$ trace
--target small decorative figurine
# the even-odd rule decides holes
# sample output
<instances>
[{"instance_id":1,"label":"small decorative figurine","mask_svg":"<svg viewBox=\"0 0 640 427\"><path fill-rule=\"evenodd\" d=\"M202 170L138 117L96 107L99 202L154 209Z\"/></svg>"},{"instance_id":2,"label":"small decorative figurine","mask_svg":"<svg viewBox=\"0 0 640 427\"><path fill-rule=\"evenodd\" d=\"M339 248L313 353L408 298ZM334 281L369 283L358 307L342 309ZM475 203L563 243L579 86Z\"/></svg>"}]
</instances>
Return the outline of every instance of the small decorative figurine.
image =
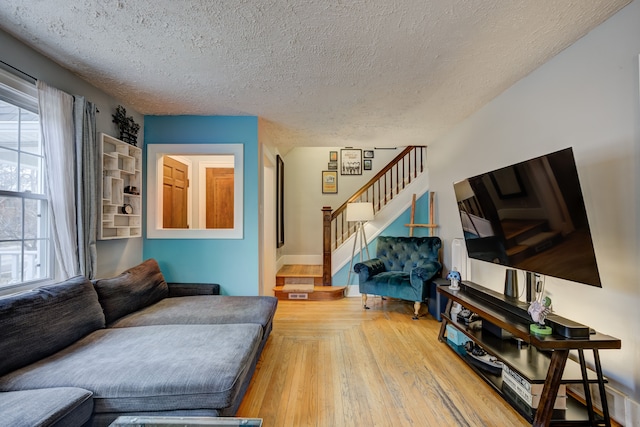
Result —
<instances>
[{"instance_id":1,"label":"small decorative figurine","mask_svg":"<svg viewBox=\"0 0 640 427\"><path fill-rule=\"evenodd\" d=\"M454 267L449 273L446 278L450 280L451 284L449 288L451 290L457 290L461 287L459 287L459 283L461 280L461 276L459 272Z\"/></svg>"},{"instance_id":2,"label":"small decorative figurine","mask_svg":"<svg viewBox=\"0 0 640 427\"><path fill-rule=\"evenodd\" d=\"M551 311L552 301L547 295L543 298L532 301L528 309L528 312L535 323L530 325L530 331L535 334L544 335L550 335L552 332L552 328L544 323L547 316Z\"/></svg>"}]
</instances>

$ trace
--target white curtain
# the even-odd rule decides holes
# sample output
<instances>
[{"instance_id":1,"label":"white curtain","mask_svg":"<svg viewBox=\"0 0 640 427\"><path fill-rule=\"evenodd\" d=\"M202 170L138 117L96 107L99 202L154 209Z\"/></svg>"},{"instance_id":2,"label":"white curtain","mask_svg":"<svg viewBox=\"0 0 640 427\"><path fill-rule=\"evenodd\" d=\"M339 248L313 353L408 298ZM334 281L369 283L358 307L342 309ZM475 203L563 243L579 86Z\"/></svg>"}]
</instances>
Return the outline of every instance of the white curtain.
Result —
<instances>
[{"instance_id":1,"label":"white curtain","mask_svg":"<svg viewBox=\"0 0 640 427\"><path fill-rule=\"evenodd\" d=\"M72 96L48 85L38 80L37 85L41 132L43 140L47 177L46 188L49 200L52 229L52 240L62 280L80 274L78 258L76 200L75 194L76 184L76 172L73 111L74 102Z\"/></svg>"}]
</instances>

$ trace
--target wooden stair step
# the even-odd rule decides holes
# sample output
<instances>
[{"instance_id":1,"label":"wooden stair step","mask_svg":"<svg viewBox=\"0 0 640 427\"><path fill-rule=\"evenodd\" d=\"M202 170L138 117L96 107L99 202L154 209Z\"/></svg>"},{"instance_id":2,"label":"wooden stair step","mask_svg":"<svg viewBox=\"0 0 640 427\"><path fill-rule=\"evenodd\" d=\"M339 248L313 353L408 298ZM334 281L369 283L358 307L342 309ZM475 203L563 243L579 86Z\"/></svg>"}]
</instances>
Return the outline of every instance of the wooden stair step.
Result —
<instances>
[{"instance_id":1,"label":"wooden stair step","mask_svg":"<svg viewBox=\"0 0 640 427\"><path fill-rule=\"evenodd\" d=\"M344 298L346 286L314 286L312 292L303 292L299 291L297 292L285 290L284 286L276 286L274 289L275 296L280 300L293 300L316 301L323 301L336 300Z\"/></svg>"},{"instance_id":2,"label":"wooden stair step","mask_svg":"<svg viewBox=\"0 0 640 427\"><path fill-rule=\"evenodd\" d=\"M287 284L310 284L316 286L323 286L323 269L322 265L310 265L296 264L294 265L285 265L276 273L276 286L283 286Z\"/></svg>"}]
</instances>

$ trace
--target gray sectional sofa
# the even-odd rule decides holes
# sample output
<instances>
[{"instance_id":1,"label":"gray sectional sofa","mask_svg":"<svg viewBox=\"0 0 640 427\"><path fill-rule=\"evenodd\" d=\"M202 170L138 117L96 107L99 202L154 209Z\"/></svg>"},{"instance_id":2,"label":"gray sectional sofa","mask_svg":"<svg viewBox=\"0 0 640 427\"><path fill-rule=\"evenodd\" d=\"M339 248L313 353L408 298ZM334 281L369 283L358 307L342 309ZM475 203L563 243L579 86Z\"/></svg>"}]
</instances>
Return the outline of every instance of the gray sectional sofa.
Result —
<instances>
[{"instance_id":1,"label":"gray sectional sofa","mask_svg":"<svg viewBox=\"0 0 640 427\"><path fill-rule=\"evenodd\" d=\"M121 415L230 416L234 415L246 391L258 359L271 331L278 300L272 297L240 297L219 295L219 286L214 284L167 284L155 260L148 260L114 278L90 281L80 276L55 284L0 298L0 425L21 426L105 426Z\"/></svg>"}]
</instances>

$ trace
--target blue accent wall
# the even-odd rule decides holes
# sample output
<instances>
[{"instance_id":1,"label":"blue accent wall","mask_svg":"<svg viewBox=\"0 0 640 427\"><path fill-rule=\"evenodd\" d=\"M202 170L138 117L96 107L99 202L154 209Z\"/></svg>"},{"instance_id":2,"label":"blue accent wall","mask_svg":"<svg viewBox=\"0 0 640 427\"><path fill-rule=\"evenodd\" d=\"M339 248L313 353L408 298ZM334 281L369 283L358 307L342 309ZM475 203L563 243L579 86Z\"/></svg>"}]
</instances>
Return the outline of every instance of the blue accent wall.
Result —
<instances>
[{"instance_id":1,"label":"blue accent wall","mask_svg":"<svg viewBox=\"0 0 640 427\"><path fill-rule=\"evenodd\" d=\"M411 208L408 208L383 230L378 235L385 236L409 236L409 228L404 225L410 223L411 212ZM427 192L416 200L416 206L414 219L414 223L419 224L425 224L429 223L429 192ZM347 284L350 263L348 263L332 276L332 284L335 286L343 286ZM377 237L368 243L370 257L375 259L377 241ZM429 229L425 228L414 228L414 237L425 237L429 235ZM351 285L358 285L357 273L352 272L350 280ZM353 264L359 262L360 256L356 253ZM365 250L362 257L366 257L366 252Z\"/></svg>"},{"instance_id":2,"label":"blue accent wall","mask_svg":"<svg viewBox=\"0 0 640 427\"><path fill-rule=\"evenodd\" d=\"M145 145L158 144L215 144L242 143L244 147L244 239L146 239L146 218L144 223L143 259L153 258L157 260L167 282L195 283L217 283L221 285L222 293L228 295L259 295L259 224L258 219L259 199L258 118L254 116L145 116L144 137ZM146 166L146 149L143 162ZM146 213L146 197L143 199ZM145 189L147 178L145 174L144 181Z\"/></svg>"}]
</instances>

